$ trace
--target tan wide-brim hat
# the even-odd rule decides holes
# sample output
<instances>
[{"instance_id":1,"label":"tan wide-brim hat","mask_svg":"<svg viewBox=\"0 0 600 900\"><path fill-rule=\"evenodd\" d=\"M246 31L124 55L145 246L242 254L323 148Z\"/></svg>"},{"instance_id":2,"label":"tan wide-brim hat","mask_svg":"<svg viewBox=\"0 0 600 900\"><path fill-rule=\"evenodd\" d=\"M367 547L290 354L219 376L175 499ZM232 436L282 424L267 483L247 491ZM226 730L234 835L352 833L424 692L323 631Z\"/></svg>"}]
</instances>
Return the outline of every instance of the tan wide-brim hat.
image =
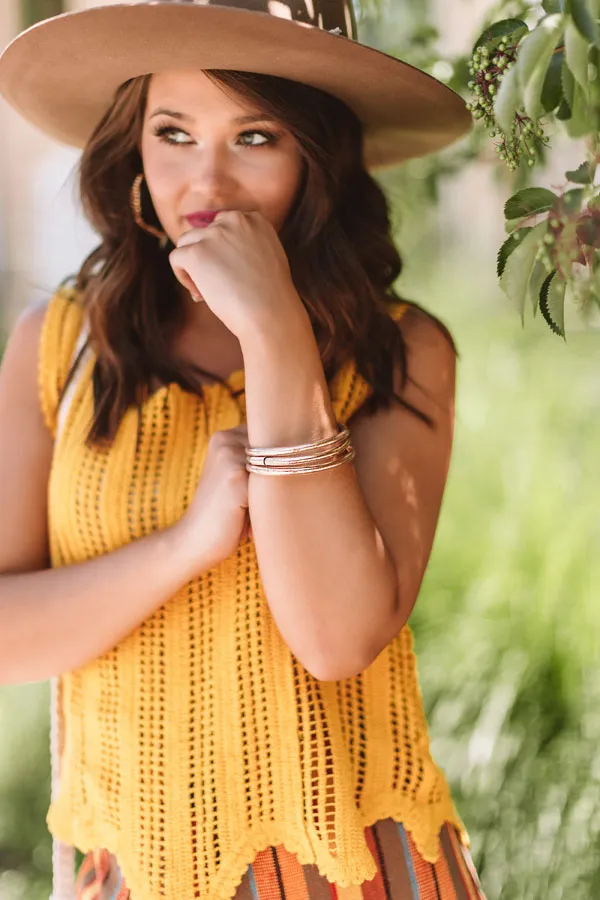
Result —
<instances>
[{"instance_id":1,"label":"tan wide-brim hat","mask_svg":"<svg viewBox=\"0 0 600 900\"><path fill-rule=\"evenodd\" d=\"M229 69L279 76L314 86L343 100L361 119L365 133L365 164L373 170L386 167L442 149L469 131L472 120L463 100L447 86L409 64L358 43L351 0L164 0L107 5L61 15L38 23L15 38L0 56L0 93L26 119L60 142L82 148L111 104L116 89L131 77L174 69Z\"/></svg>"}]
</instances>

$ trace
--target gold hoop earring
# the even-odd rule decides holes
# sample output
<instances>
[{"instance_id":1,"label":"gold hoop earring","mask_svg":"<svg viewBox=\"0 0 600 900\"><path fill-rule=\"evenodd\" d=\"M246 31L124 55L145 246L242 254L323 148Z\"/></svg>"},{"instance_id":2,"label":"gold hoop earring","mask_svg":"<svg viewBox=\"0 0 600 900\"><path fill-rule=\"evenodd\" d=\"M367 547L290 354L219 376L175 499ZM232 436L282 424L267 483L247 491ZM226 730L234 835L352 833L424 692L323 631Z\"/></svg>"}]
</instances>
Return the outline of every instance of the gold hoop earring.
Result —
<instances>
[{"instance_id":1,"label":"gold hoop earring","mask_svg":"<svg viewBox=\"0 0 600 900\"><path fill-rule=\"evenodd\" d=\"M141 188L144 178L144 174L142 171L134 180L132 186L130 199L131 207L135 221L140 228L150 234L158 238L160 243L161 249L165 247L168 241L168 237L166 233L146 223L143 217L141 197Z\"/></svg>"}]
</instances>

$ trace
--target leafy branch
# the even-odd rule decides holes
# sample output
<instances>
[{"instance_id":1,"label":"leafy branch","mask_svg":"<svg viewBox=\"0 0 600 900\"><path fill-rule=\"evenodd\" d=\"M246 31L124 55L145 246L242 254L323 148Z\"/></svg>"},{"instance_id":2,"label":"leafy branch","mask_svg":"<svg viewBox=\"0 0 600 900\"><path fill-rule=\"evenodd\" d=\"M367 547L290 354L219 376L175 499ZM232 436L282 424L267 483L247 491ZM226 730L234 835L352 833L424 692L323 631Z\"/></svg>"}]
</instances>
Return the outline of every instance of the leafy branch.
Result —
<instances>
[{"instance_id":1,"label":"leafy branch","mask_svg":"<svg viewBox=\"0 0 600 900\"><path fill-rule=\"evenodd\" d=\"M523 314L529 302L535 315L538 307L552 331L565 338L564 311L566 295L584 311L600 307L600 193L594 182L600 157L600 0L543 0L536 26L530 29L524 18L512 15L488 25L475 43L469 64L472 115L490 131L499 158L514 174L543 162L550 139L545 132L550 126L563 131L574 140L585 139L586 157L578 167L565 173L566 184L558 190L532 186L518 191L505 203L507 237L498 254L498 275L502 289ZM504 3L499 6L515 8L515 3Z\"/></svg>"}]
</instances>

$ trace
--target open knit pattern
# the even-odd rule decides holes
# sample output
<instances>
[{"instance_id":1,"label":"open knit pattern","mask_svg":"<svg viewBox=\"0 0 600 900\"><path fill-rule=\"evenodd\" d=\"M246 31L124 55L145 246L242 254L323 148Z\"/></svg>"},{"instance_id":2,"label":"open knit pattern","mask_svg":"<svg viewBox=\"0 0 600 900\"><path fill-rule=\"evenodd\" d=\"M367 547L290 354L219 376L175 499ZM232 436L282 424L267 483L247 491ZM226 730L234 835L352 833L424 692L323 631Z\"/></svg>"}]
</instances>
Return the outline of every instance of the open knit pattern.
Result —
<instances>
[{"instance_id":1,"label":"open knit pattern","mask_svg":"<svg viewBox=\"0 0 600 900\"><path fill-rule=\"evenodd\" d=\"M363 674L338 682L317 682L291 653L275 626L262 588L254 545L248 538L230 558L190 582L109 653L60 679L65 740L61 761L61 789L47 816L53 836L86 852L103 846L116 855L135 900L201 897L205 900L229 900L258 852L281 843L304 864L316 864L323 877L344 887L374 878L377 865L365 839L364 828L389 817L403 823L423 858L434 863L439 856L439 832L445 821L457 825L465 843L468 839L454 808L445 779L432 760L416 670L411 631L406 626ZM219 383L204 387L204 400L172 384L156 390L139 411L130 408L110 449L89 448L84 442L92 419L92 357L86 361L55 448L49 484L49 529L52 566L61 566L95 558L179 520L195 493L211 434L245 422L244 373L235 372L227 382L241 394L235 398ZM62 290L50 300L41 338L39 380L42 409L48 426L55 435L58 403L84 316L74 291ZM368 397L370 389L349 360L330 384L335 415L344 424ZM391 314L400 318L405 307L396 305ZM82 597L82 615L93 616Z\"/></svg>"}]
</instances>

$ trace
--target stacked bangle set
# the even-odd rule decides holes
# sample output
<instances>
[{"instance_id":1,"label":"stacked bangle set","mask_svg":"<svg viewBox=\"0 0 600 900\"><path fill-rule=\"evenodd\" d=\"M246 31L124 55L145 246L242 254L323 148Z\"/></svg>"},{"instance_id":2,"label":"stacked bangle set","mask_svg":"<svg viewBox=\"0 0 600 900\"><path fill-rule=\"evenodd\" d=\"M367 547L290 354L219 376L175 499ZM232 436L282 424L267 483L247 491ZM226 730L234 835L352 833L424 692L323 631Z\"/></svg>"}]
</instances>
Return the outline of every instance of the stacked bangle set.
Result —
<instances>
[{"instance_id":1,"label":"stacked bangle set","mask_svg":"<svg viewBox=\"0 0 600 900\"><path fill-rule=\"evenodd\" d=\"M251 473L269 475L288 475L322 471L335 468L353 460L356 452L352 446L349 429L345 426L338 425L338 431L335 435L306 444L288 447L250 448L246 449L246 470Z\"/></svg>"}]
</instances>

